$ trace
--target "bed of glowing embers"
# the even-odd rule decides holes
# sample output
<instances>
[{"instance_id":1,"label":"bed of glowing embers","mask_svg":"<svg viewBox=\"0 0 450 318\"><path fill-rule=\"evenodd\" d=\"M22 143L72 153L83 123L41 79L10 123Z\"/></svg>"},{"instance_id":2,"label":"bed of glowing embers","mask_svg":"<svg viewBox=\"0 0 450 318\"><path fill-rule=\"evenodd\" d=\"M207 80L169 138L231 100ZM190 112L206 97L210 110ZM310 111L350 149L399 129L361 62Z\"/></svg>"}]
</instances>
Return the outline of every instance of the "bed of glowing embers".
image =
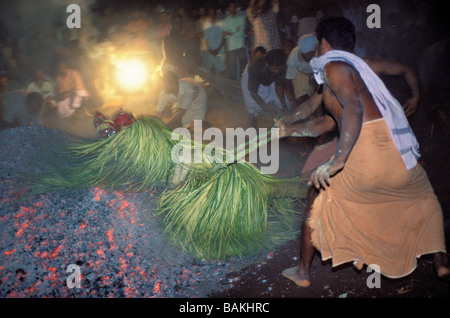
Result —
<instances>
[{"instance_id":1,"label":"bed of glowing embers","mask_svg":"<svg viewBox=\"0 0 450 318\"><path fill-rule=\"evenodd\" d=\"M43 154L37 145L43 140L50 144L60 138L60 132L39 127L23 127L0 131L0 293L0 297L152 297L160 298L179 297L206 297L219 286L230 287L240 278L234 275L235 265L243 262L237 258L225 261L194 260L174 246L168 245L155 219L151 218L153 192L132 193L119 191L110 191L97 187L77 191L59 190L30 197L26 196L28 190L21 171L34 168L34 163L42 158Z\"/></svg>"}]
</instances>

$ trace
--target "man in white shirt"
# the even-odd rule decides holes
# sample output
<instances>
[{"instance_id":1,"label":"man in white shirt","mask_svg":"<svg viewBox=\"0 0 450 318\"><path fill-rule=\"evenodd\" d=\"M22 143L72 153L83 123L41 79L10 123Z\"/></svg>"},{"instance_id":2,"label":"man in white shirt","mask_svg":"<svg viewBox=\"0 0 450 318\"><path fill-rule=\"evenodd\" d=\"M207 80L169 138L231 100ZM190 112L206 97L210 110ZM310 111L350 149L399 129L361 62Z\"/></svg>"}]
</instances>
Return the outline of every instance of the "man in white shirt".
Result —
<instances>
[{"instance_id":1,"label":"man in white shirt","mask_svg":"<svg viewBox=\"0 0 450 318\"><path fill-rule=\"evenodd\" d=\"M51 78L46 75L43 70L39 69L35 71L35 76L34 80L27 85L26 90L31 93L32 92L36 92L42 95L43 99L43 105L47 105L53 107L57 105L54 99L55 95L55 87L54 83Z\"/></svg>"},{"instance_id":2,"label":"man in white shirt","mask_svg":"<svg viewBox=\"0 0 450 318\"><path fill-rule=\"evenodd\" d=\"M313 72L309 62L314 56L316 52L317 40L316 36L313 34L308 34L303 36L298 40L298 44L290 53L287 60L287 73L286 71L287 89L290 100L295 100L297 101L293 106L297 106L310 97L316 90L317 86L313 77Z\"/></svg>"},{"instance_id":3,"label":"man in white shirt","mask_svg":"<svg viewBox=\"0 0 450 318\"><path fill-rule=\"evenodd\" d=\"M232 1L228 7L228 14L224 21L224 34L226 41L226 52L227 50L226 58L228 75L231 79L240 80L240 76L247 62L247 53L245 49L245 31L246 15L240 14L240 16L237 12L236 4Z\"/></svg>"},{"instance_id":4,"label":"man in white shirt","mask_svg":"<svg viewBox=\"0 0 450 318\"><path fill-rule=\"evenodd\" d=\"M189 78L180 79L172 72L168 71L163 75L164 88L160 93L156 117L162 118L163 113L167 106L171 107L174 112L171 117L166 123L171 130L179 127L188 127L192 124L194 120L205 120L205 118L207 107L207 97L205 92L199 83Z\"/></svg>"}]
</instances>

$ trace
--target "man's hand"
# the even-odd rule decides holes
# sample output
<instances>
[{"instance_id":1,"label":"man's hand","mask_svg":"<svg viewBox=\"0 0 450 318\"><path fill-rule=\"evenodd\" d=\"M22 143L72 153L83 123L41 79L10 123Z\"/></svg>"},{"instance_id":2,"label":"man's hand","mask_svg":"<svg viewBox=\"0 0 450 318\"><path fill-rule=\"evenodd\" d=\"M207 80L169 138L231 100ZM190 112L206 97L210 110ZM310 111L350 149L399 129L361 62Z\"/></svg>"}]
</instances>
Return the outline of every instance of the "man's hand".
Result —
<instances>
[{"instance_id":1,"label":"man's hand","mask_svg":"<svg viewBox=\"0 0 450 318\"><path fill-rule=\"evenodd\" d=\"M295 109L299 107L300 105L300 103L296 100L298 99L293 98L291 99L289 99L290 105L291 105L291 109Z\"/></svg>"},{"instance_id":2,"label":"man's hand","mask_svg":"<svg viewBox=\"0 0 450 318\"><path fill-rule=\"evenodd\" d=\"M333 159L323 164L316 169L311 176L308 185L314 185L317 189L324 188L330 185L330 181L331 177L341 170L344 166L344 163L337 162Z\"/></svg>"},{"instance_id":3,"label":"man's hand","mask_svg":"<svg viewBox=\"0 0 450 318\"><path fill-rule=\"evenodd\" d=\"M217 56L218 55L220 51L220 46L219 48L215 50L210 50L212 49L209 50L210 52L213 56Z\"/></svg>"},{"instance_id":4,"label":"man's hand","mask_svg":"<svg viewBox=\"0 0 450 318\"><path fill-rule=\"evenodd\" d=\"M413 114L416 110L418 106L419 98L418 96L415 96L410 98L403 104L403 108L407 117Z\"/></svg>"},{"instance_id":5,"label":"man's hand","mask_svg":"<svg viewBox=\"0 0 450 318\"><path fill-rule=\"evenodd\" d=\"M290 135L288 133L287 130L287 124L282 120L280 120L274 119L275 124L274 126L275 128L279 128L278 138L282 138Z\"/></svg>"},{"instance_id":6,"label":"man's hand","mask_svg":"<svg viewBox=\"0 0 450 318\"><path fill-rule=\"evenodd\" d=\"M284 121L289 124L290 123L291 123L308 118L309 113L305 113L304 109L298 109L298 108L291 113L290 113L285 116Z\"/></svg>"}]
</instances>

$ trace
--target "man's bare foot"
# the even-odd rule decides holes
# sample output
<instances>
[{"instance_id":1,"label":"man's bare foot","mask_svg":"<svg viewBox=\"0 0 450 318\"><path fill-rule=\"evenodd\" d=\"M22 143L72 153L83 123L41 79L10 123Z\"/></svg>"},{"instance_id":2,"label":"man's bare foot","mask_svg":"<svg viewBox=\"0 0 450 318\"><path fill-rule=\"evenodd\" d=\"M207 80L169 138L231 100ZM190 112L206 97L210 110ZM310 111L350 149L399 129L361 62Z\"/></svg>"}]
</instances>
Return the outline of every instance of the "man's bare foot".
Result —
<instances>
[{"instance_id":1,"label":"man's bare foot","mask_svg":"<svg viewBox=\"0 0 450 318\"><path fill-rule=\"evenodd\" d=\"M363 268L364 264L360 261L356 261L356 259L353 263L354 267L359 271Z\"/></svg>"},{"instance_id":2,"label":"man's bare foot","mask_svg":"<svg viewBox=\"0 0 450 318\"><path fill-rule=\"evenodd\" d=\"M433 254L433 261L434 267L439 278L445 280L450 281L450 269L446 253L440 252Z\"/></svg>"},{"instance_id":3,"label":"man's bare foot","mask_svg":"<svg viewBox=\"0 0 450 318\"><path fill-rule=\"evenodd\" d=\"M310 284L309 274L304 272L305 271L300 270L299 266L296 266L291 268L285 269L282 273L283 276L291 280L301 287L308 287Z\"/></svg>"}]
</instances>

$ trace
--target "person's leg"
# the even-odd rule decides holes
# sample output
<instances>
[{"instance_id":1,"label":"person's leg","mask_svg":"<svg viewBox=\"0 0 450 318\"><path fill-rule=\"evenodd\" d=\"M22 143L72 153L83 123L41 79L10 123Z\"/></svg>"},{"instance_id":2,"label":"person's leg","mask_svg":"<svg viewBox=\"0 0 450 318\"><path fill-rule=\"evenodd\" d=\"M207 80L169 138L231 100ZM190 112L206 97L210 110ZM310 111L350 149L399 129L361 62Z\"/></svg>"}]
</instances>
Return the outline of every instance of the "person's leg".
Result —
<instances>
[{"instance_id":1,"label":"person's leg","mask_svg":"<svg viewBox=\"0 0 450 318\"><path fill-rule=\"evenodd\" d=\"M226 76L231 79L236 80L238 80L236 73L237 65L237 59L236 50L230 50L232 51L228 51L226 57Z\"/></svg>"},{"instance_id":2,"label":"person's leg","mask_svg":"<svg viewBox=\"0 0 450 318\"><path fill-rule=\"evenodd\" d=\"M240 49L238 49L238 53L239 69L237 76L237 80L240 80L241 77L244 69L246 65L248 62L247 55L244 47Z\"/></svg>"},{"instance_id":3,"label":"person's leg","mask_svg":"<svg viewBox=\"0 0 450 318\"><path fill-rule=\"evenodd\" d=\"M226 67L225 54L223 54L215 57L215 61L214 66L216 71L216 75L225 77L226 71Z\"/></svg>"},{"instance_id":4,"label":"person's leg","mask_svg":"<svg viewBox=\"0 0 450 318\"><path fill-rule=\"evenodd\" d=\"M450 268L448 262L447 254L443 252L438 252L433 254L433 264L437 274L439 278L444 279L450 279Z\"/></svg>"},{"instance_id":5,"label":"person's leg","mask_svg":"<svg viewBox=\"0 0 450 318\"><path fill-rule=\"evenodd\" d=\"M304 287L308 287L310 284L310 269L316 250L311 241L311 229L308 223L312 206L316 197L318 196L318 192L315 187L310 187L307 200L307 205L305 208L301 229L300 244L300 261L299 265L285 270L282 273L282 275L295 282L299 286Z\"/></svg>"},{"instance_id":6,"label":"person's leg","mask_svg":"<svg viewBox=\"0 0 450 318\"><path fill-rule=\"evenodd\" d=\"M201 66L206 70L210 73L214 65L214 56L210 53L207 51L203 51L202 59L202 63Z\"/></svg>"}]
</instances>

